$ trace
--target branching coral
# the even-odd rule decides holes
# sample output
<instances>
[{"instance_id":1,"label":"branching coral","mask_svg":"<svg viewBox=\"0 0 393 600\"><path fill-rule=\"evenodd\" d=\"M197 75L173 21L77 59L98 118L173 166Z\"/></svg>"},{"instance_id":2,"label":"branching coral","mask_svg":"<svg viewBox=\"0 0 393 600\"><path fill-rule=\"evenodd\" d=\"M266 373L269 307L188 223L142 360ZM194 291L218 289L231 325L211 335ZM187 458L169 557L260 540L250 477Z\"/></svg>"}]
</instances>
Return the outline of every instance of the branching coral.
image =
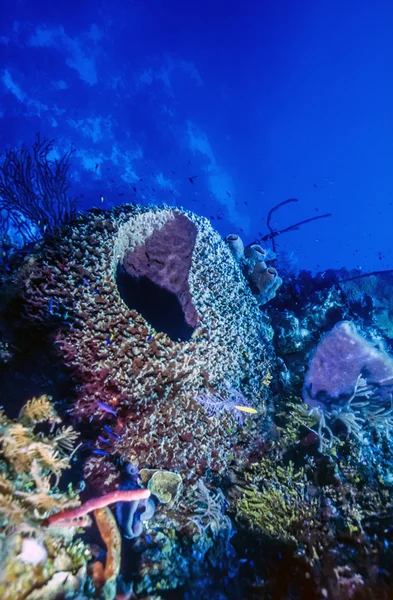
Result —
<instances>
[{"instance_id":1,"label":"branching coral","mask_svg":"<svg viewBox=\"0 0 393 600\"><path fill-rule=\"evenodd\" d=\"M316 525L318 504L316 500L308 496L307 489L307 483L304 471L295 471L293 464L286 467L275 466L273 473L270 469L267 461L253 468L253 486L244 490L244 496L236 502L237 520L245 520L251 527L266 535L286 541L297 539L302 528L305 540L307 536L307 530Z\"/></svg>"},{"instance_id":2,"label":"branching coral","mask_svg":"<svg viewBox=\"0 0 393 600\"><path fill-rule=\"evenodd\" d=\"M249 405L258 410L260 419L264 415L266 390L262 383L266 374L270 332L238 267L225 244L205 219L179 209L123 205L107 212L94 210L48 241L20 271L18 280L22 285L25 317L38 326L59 323L53 319L53 311L63 316L54 343L77 383L75 415L100 434L104 425L110 426L109 443L96 442L102 457L93 456L88 462L84 473L91 480L104 482L104 492L117 484L109 454L121 455L126 461L150 468L162 468L183 473L185 478L194 480L208 469L218 473L225 470L229 456L241 461L244 446L236 443L249 434L252 424L246 429L239 429L233 416L224 413L218 423L210 421L195 398L206 389L219 389L225 380L245 396ZM164 332L156 332L146 319L123 300L117 285L116 274L120 268L131 276L149 278L175 295L183 310L184 318L194 330L191 340L182 342L171 340Z\"/></svg>"},{"instance_id":3,"label":"branching coral","mask_svg":"<svg viewBox=\"0 0 393 600\"><path fill-rule=\"evenodd\" d=\"M326 443L318 450L318 416L310 412L305 405L289 402L285 410L276 416L280 423L279 431L281 435L270 447L269 451L243 473L243 480L234 481L237 490L231 492L230 497L235 497L237 520L240 534L252 528L254 535L261 536L267 552L273 543L279 544L280 552L290 552L299 566L303 560L310 568L318 570L317 587L335 588L337 559L348 566L348 577L359 572L367 582L378 570L382 555L390 545L392 516L391 489L391 450L386 442L381 447L371 443L359 443L355 436L342 443L334 435L331 447ZM351 597L344 589L341 597L346 600ZM321 454L320 449L328 452L329 456ZM288 462L290 456L294 461Z\"/></svg>"}]
</instances>

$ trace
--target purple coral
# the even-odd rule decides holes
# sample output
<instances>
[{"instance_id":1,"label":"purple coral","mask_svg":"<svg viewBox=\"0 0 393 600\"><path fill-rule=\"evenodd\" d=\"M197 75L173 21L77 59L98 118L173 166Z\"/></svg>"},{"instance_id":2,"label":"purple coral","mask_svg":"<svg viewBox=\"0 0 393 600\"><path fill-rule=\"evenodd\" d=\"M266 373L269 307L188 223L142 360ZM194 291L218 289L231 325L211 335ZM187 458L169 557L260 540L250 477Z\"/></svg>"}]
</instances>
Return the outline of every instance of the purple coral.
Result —
<instances>
[{"instance_id":1,"label":"purple coral","mask_svg":"<svg viewBox=\"0 0 393 600\"><path fill-rule=\"evenodd\" d=\"M344 321L337 324L319 343L310 362L303 390L303 399L309 406L329 409L333 404L338 405L348 404L357 392L359 380L363 382L361 395L380 405L384 404L387 400L391 401L393 388L393 358L387 353L381 350L361 336L352 322Z\"/></svg>"}]
</instances>

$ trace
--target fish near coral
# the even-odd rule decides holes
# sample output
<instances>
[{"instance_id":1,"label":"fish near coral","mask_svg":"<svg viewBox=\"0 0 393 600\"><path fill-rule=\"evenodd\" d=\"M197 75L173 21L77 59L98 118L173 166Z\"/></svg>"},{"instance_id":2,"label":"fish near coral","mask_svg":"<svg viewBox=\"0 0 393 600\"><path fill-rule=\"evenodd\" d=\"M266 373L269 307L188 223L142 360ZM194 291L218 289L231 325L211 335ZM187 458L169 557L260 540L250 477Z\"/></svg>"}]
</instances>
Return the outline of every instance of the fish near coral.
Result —
<instances>
[{"instance_id":1,"label":"fish near coral","mask_svg":"<svg viewBox=\"0 0 393 600\"><path fill-rule=\"evenodd\" d=\"M234 408L242 412L244 412L250 414L257 414L258 411L255 409L251 407L245 406L235 405Z\"/></svg>"},{"instance_id":2,"label":"fish near coral","mask_svg":"<svg viewBox=\"0 0 393 600\"><path fill-rule=\"evenodd\" d=\"M113 408L107 404L101 401L99 401L98 400L97 405L102 411L106 412L115 416L117 416L117 411Z\"/></svg>"}]
</instances>

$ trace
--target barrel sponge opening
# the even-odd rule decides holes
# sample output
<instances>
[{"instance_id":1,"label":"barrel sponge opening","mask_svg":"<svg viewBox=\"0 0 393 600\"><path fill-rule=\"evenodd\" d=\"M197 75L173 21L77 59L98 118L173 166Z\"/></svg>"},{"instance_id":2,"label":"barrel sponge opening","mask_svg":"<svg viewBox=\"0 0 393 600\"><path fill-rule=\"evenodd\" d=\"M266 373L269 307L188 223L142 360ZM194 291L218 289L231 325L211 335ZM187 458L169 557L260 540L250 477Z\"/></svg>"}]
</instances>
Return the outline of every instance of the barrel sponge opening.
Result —
<instances>
[{"instance_id":1,"label":"barrel sponge opening","mask_svg":"<svg viewBox=\"0 0 393 600\"><path fill-rule=\"evenodd\" d=\"M186 321L190 326L195 328L199 323L198 314L193 304L188 280L192 262L192 257L198 231L196 225L183 214L168 210L167 220L158 222L156 227L146 231L146 237L142 238L140 227L128 231L129 242L127 250L123 245L124 251L122 258L122 265L127 273L136 278L146 277L155 284L171 292L176 295L182 307ZM138 239L135 244L135 234L138 234Z\"/></svg>"}]
</instances>

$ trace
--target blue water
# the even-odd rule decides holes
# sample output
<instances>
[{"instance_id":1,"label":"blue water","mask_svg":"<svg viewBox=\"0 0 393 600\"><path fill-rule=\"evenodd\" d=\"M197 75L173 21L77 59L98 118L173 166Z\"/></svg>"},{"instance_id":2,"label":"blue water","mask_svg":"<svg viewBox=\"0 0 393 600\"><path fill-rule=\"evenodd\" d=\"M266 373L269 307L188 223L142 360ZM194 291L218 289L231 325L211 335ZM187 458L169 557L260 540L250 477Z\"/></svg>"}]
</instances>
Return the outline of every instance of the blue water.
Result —
<instances>
[{"instance_id":1,"label":"blue water","mask_svg":"<svg viewBox=\"0 0 393 600\"><path fill-rule=\"evenodd\" d=\"M176 204L207 216L221 233L238 232L248 242L267 233L266 216L269 208L291 196L300 199L276 213L275 228L283 228L295 222L329 212L334 216L307 225L278 239L278 249L295 255L300 268L316 270L346 266L367 271L393 268L391 241L393 202L393 4L387 0L349 2L291 1L185 1L131 0L63 2L20 0L12 3L0 0L0 148L33 143L35 132L56 140L58 157L73 144L73 193L80 198L82 207L101 206L105 209L123 201Z\"/></svg>"}]
</instances>

